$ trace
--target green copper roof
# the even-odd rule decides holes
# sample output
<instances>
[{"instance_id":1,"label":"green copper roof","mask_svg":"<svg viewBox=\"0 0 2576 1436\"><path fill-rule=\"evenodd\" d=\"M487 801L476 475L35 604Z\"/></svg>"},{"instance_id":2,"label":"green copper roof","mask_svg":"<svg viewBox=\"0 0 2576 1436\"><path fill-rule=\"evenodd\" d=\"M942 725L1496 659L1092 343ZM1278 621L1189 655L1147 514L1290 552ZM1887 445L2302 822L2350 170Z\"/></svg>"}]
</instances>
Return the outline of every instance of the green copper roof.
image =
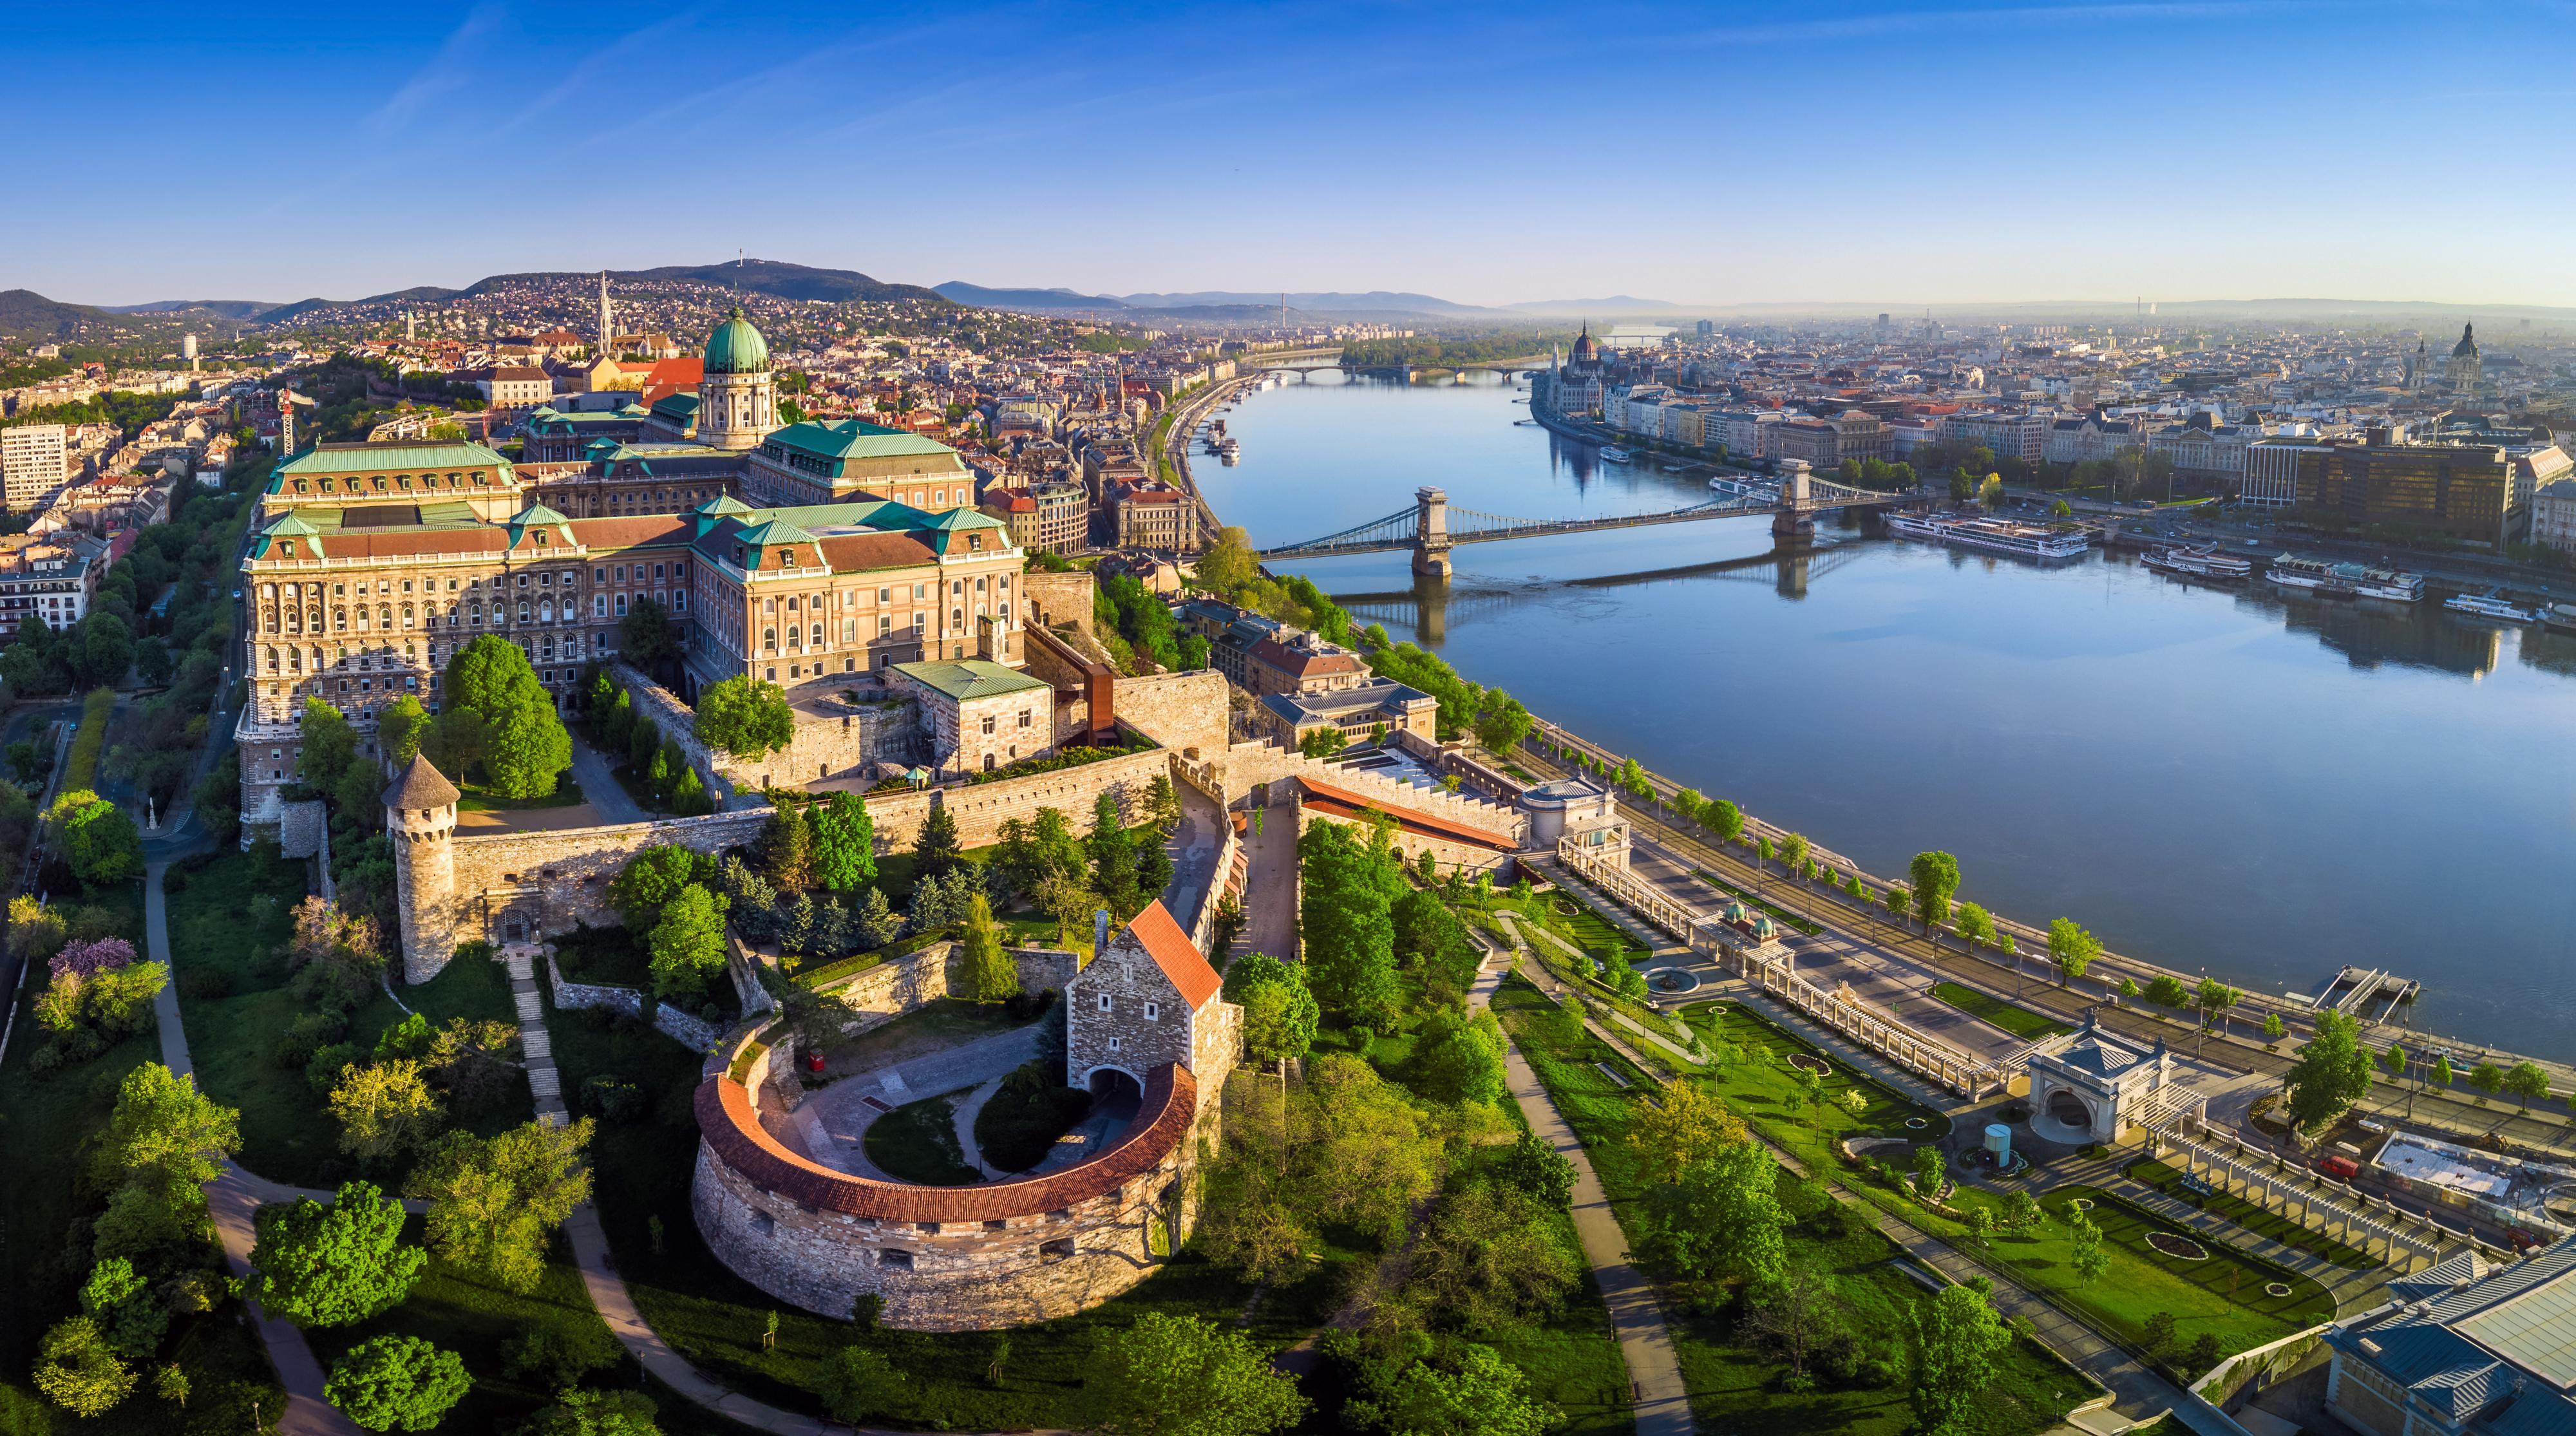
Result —
<instances>
[{"instance_id":1,"label":"green copper roof","mask_svg":"<svg viewBox=\"0 0 2576 1436\"><path fill-rule=\"evenodd\" d=\"M892 669L959 702L1025 691L1048 691L1051 686L1022 672L986 660L976 659L957 661L932 661L895 664Z\"/></svg>"},{"instance_id":2,"label":"green copper roof","mask_svg":"<svg viewBox=\"0 0 2576 1436\"><path fill-rule=\"evenodd\" d=\"M700 514L717 516L735 514L746 514L754 512L751 507L729 494L722 493L698 505L693 511Z\"/></svg>"},{"instance_id":3,"label":"green copper roof","mask_svg":"<svg viewBox=\"0 0 2576 1436\"><path fill-rule=\"evenodd\" d=\"M533 525L559 525L570 522L566 516L540 503L532 501L527 508L514 515L510 521L513 527L522 527Z\"/></svg>"},{"instance_id":4,"label":"green copper roof","mask_svg":"<svg viewBox=\"0 0 2576 1436\"><path fill-rule=\"evenodd\" d=\"M850 419L833 421L810 420L785 427L766 435L763 441L823 459L837 459L954 454L949 446L910 432Z\"/></svg>"},{"instance_id":5,"label":"green copper roof","mask_svg":"<svg viewBox=\"0 0 2576 1436\"><path fill-rule=\"evenodd\" d=\"M816 542L816 536L781 517L772 516L741 530L735 537L746 544L764 546Z\"/></svg>"},{"instance_id":6,"label":"green copper roof","mask_svg":"<svg viewBox=\"0 0 2576 1436\"><path fill-rule=\"evenodd\" d=\"M263 533L273 537L314 535L317 531L312 525L293 511L288 511L263 529Z\"/></svg>"},{"instance_id":7,"label":"green copper roof","mask_svg":"<svg viewBox=\"0 0 2576 1436\"><path fill-rule=\"evenodd\" d=\"M447 441L394 442L323 446L308 450L278 465L274 472L292 477L313 473L385 472L462 469L508 469L509 461L494 450L478 444Z\"/></svg>"},{"instance_id":8,"label":"green copper roof","mask_svg":"<svg viewBox=\"0 0 2576 1436\"><path fill-rule=\"evenodd\" d=\"M744 318L742 307L733 306L727 319L718 325L708 339L703 356L703 372L709 374L747 374L767 372L771 364L765 340L758 330Z\"/></svg>"}]
</instances>

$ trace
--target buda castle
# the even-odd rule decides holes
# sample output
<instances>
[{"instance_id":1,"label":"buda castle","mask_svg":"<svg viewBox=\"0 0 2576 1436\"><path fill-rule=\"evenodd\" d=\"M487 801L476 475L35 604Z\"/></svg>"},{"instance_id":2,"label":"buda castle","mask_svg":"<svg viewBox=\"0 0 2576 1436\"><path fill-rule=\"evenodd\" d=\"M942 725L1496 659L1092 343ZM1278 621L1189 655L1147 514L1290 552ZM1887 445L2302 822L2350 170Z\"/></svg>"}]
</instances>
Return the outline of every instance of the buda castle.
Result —
<instances>
[{"instance_id":1,"label":"buda castle","mask_svg":"<svg viewBox=\"0 0 2576 1436\"><path fill-rule=\"evenodd\" d=\"M683 634L681 697L732 675L777 683L837 685L908 662L981 660L1016 669L1023 663L1013 598L1024 560L1005 525L975 509L974 474L952 448L912 434L852 420L780 425L767 342L737 308L707 339L699 389L605 416L614 426L554 424L549 458L516 463L484 445L443 441L324 444L278 463L261 493L241 567L242 671L250 689L238 725L244 822L275 821L282 790L298 781L301 707L314 696L334 704L369 736L379 708L406 693L438 712L440 672L458 647L487 632L519 646L560 708L569 704L585 666L617 657L619 624L642 603L658 604ZM567 434L580 439L580 458L561 456Z\"/></svg>"}]
</instances>

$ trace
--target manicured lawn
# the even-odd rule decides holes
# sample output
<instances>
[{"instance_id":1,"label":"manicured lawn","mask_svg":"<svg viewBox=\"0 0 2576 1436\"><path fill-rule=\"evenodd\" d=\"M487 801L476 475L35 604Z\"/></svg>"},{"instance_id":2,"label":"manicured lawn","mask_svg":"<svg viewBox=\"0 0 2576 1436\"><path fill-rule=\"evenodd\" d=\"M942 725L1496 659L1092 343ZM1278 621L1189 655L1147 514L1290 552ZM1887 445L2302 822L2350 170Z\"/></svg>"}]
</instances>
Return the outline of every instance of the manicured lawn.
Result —
<instances>
[{"instance_id":1,"label":"manicured lawn","mask_svg":"<svg viewBox=\"0 0 2576 1436\"><path fill-rule=\"evenodd\" d=\"M2074 1031L2072 1026L1956 983L1944 981L1935 984L1931 993L1936 999L1966 1012L2008 1033L2028 1041Z\"/></svg>"},{"instance_id":2,"label":"manicured lawn","mask_svg":"<svg viewBox=\"0 0 2576 1436\"><path fill-rule=\"evenodd\" d=\"M887 1174L900 1180L932 1186L956 1186L977 1183L980 1175L966 1163L954 1130L956 1096L944 1094L908 1103L876 1118L867 1128L862 1142L868 1159Z\"/></svg>"},{"instance_id":3,"label":"manicured lawn","mask_svg":"<svg viewBox=\"0 0 2576 1436\"><path fill-rule=\"evenodd\" d=\"M202 1089L242 1113L240 1163L259 1175L295 1185L332 1186L356 1173L339 1154L337 1125L302 1070L279 1067L271 1055L281 1035L307 1007L290 989L287 959L281 949L291 935L293 907L305 894L303 863L263 858L273 848L246 853L227 848L188 873L179 891L165 891L176 980L191 1053ZM515 1021L505 970L494 960L453 960L434 982L395 990L436 1027L457 1016ZM346 1040L371 1051L378 1037L404 1015L382 992L350 1015ZM514 1096L462 1124L486 1135L528 1120L533 1110L523 1085ZM400 1180L403 1166L369 1175L386 1184ZM218 977L226 990L218 997L202 984Z\"/></svg>"},{"instance_id":4,"label":"manicured lawn","mask_svg":"<svg viewBox=\"0 0 2576 1436\"><path fill-rule=\"evenodd\" d=\"M1863 1350L1884 1359L1890 1370L1880 1384L1820 1382L1818 1389L1798 1393L1781 1389L1781 1362L1736 1328L1740 1308L1701 1312L1669 1291L1663 1304L1695 1412L1708 1429L1794 1436L1827 1431L1899 1436L1913 1424L1900 1373L1912 1309L1924 1292L1891 1266L1897 1250L1855 1215L1844 1223L1801 1222L1787 1233L1790 1256L1827 1272L1841 1318ZM1516 976L1506 980L1493 1001L1526 1059L1577 1133L1632 1241L1642 1233L1635 1220L1647 1183L1638 1153L1623 1138L1638 1092L1653 1090L1640 1074L1599 1039L1550 1014L1551 1002ZM1976 1436L2026 1436L2053 1426L2062 1413L2096 1393L2090 1383L2036 1346L2018 1339L1995 1364L1984 1401L1971 1418ZM1740 1091L1776 1106L1790 1090L1783 1076L1774 1095L1758 1055L1727 1052L1715 1084L1724 1093L1731 1075ZM1766 1036L1777 1054L1792 1049L1768 1028L1742 1029L1701 1013L1694 1021L1705 1036L1735 1046ZM1882 1116L1917 1110L1870 1087ZM1804 1210L1793 1180L1782 1168L1783 1198L1793 1211ZM1621 1088L1596 1064L1605 1064L1637 1085Z\"/></svg>"},{"instance_id":5,"label":"manicured lawn","mask_svg":"<svg viewBox=\"0 0 2576 1436\"><path fill-rule=\"evenodd\" d=\"M974 1132L985 1165L1000 1172L1021 1172L1033 1167L1045 1158L1055 1142L1087 1114L1091 1099L1077 1089L1056 1086L1046 1080L1046 1063L1033 1061L1017 1071L977 1114ZM1021 1073L1032 1074L1034 1081L1019 1077Z\"/></svg>"},{"instance_id":6,"label":"manicured lawn","mask_svg":"<svg viewBox=\"0 0 2576 1436\"><path fill-rule=\"evenodd\" d=\"M560 775L554 792L535 798L515 798L499 795L480 784L460 783L460 796L457 806L460 811L513 811L558 808L576 806L586 801L579 786L568 774Z\"/></svg>"},{"instance_id":7,"label":"manicured lawn","mask_svg":"<svg viewBox=\"0 0 2576 1436\"><path fill-rule=\"evenodd\" d=\"M2333 1316L2333 1300L2318 1284L2200 1234L2183 1232L2209 1253L2197 1262L2167 1255L2145 1242L2147 1233L2179 1229L2098 1189L2067 1185L2042 1194L2045 1219L2034 1232L1994 1236L1987 1251L2018 1278L2081 1310L2130 1346L2142 1348L2145 1319L2159 1310L2175 1315L2179 1340L2187 1344L2206 1332L2229 1354L2281 1337ZM2065 1218L2068 1199L2090 1199L2096 1204L2087 1214L2102 1231L2110 1268L2100 1280L2086 1283L2073 1271L2071 1229ZM1984 1205L2000 1209L2002 1201L1980 1190L1966 1189L1953 1200L1961 1206ZM1956 1227L1924 1213L1914 1219L1928 1227ZM2291 1290L2287 1297L2274 1297L2264 1288L2278 1282Z\"/></svg>"},{"instance_id":8,"label":"manicured lawn","mask_svg":"<svg viewBox=\"0 0 2576 1436\"><path fill-rule=\"evenodd\" d=\"M640 937L619 924L595 928L584 925L551 939L557 947L556 962L568 982L650 988L649 949Z\"/></svg>"},{"instance_id":9,"label":"manicured lawn","mask_svg":"<svg viewBox=\"0 0 2576 1436\"><path fill-rule=\"evenodd\" d=\"M2366 1271L2379 1264L2377 1259L2328 1235L2308 1229L2284 1214L2266 1211L2237 1196L2219 1191L2201 1196L2181 1186L2182 1172L2162 1162L2143 1158L2129 1165L2124 1174L2254 1233L2341 1266Z\"/></svg>"},{"instance_id":10,"label":"manicured lawn","mask_svg":"<svg viewBox=\"0 0 2576 1436\"><path fill-rule=\"evenodd\" d=\"M1934 1140L1950 1131L1950 1119L1877 1083L1795 1035L1734 1003L1712 1002L1683 1008L1683 1015L1720 1062L1701 1079L1761 1133L1820 1172L1840 1166L1839 1141L1852 1137L1899 1137L1918 1142ZM1822 1104L1808 1104L1801 1072L1787 1060L1794 1054L1824 1061L1832 1069L1821 1081ZM1858 1091L1864 1102L1856 1114L1846 1105L1845 1092Z\"/></svg>"}]
</instances>

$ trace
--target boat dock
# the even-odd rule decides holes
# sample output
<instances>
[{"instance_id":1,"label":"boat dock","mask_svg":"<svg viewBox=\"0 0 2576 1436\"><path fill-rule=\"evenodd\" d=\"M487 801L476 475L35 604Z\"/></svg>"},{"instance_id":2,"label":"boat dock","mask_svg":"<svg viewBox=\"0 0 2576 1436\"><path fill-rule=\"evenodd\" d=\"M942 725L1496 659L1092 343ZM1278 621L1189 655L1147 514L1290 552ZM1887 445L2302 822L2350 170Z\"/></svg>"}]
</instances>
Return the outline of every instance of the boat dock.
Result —
<instances>
[{"instance_id":1,"label":"boat dock","mask_svg":"<svg viewBox=\"0 0 2576 1436\"><path fill-rule=\"evenodd\" d=\"M2421 982L2400 977L2384 969L2372 969L2349 965L2342 967L2310 996L2292 998L2319 1012L2334 1011L2372 1022L2386 1022L2398 1006L2414 1002L2421 992Z\"/></svg>"}]
</instances>

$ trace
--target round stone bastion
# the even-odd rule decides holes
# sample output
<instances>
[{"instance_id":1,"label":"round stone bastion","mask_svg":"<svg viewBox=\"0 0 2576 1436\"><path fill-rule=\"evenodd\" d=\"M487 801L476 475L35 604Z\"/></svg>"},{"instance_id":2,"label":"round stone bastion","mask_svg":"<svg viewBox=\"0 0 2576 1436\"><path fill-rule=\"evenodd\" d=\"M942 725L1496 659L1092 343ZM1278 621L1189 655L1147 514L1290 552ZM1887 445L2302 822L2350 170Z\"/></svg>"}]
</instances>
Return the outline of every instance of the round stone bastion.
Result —
<instances>
[{"instance_id":1,"label":"round stone bastion","mask_svg":"<svg viewBox=\"0 0 2576 1436\"><path fill-rule=\"evenodd\" d=\"M702 1138L691 1194L696 1223L714 1255L739 1276L780 1300L829 1317L848 1318L861 1295L881 1297L881 1323L925 1332L994 1329L1070 1315L1106 1301L1152 1273L1185 1236L1195 1209L1191 1136L1199 1118L1199 1085L1190 1070L1168 1062L1147 1073L1137 1115L1103 1151L1077 1164L986 1184L939 1188L861 1177L818 1163L773 1136L761 1118L784 1119L783 1102L769 1087L772 1064L786 1073L792 1047L769 1048L748 1032L719 1047L693 1100Z\"/></svg>"}]
</instances>

